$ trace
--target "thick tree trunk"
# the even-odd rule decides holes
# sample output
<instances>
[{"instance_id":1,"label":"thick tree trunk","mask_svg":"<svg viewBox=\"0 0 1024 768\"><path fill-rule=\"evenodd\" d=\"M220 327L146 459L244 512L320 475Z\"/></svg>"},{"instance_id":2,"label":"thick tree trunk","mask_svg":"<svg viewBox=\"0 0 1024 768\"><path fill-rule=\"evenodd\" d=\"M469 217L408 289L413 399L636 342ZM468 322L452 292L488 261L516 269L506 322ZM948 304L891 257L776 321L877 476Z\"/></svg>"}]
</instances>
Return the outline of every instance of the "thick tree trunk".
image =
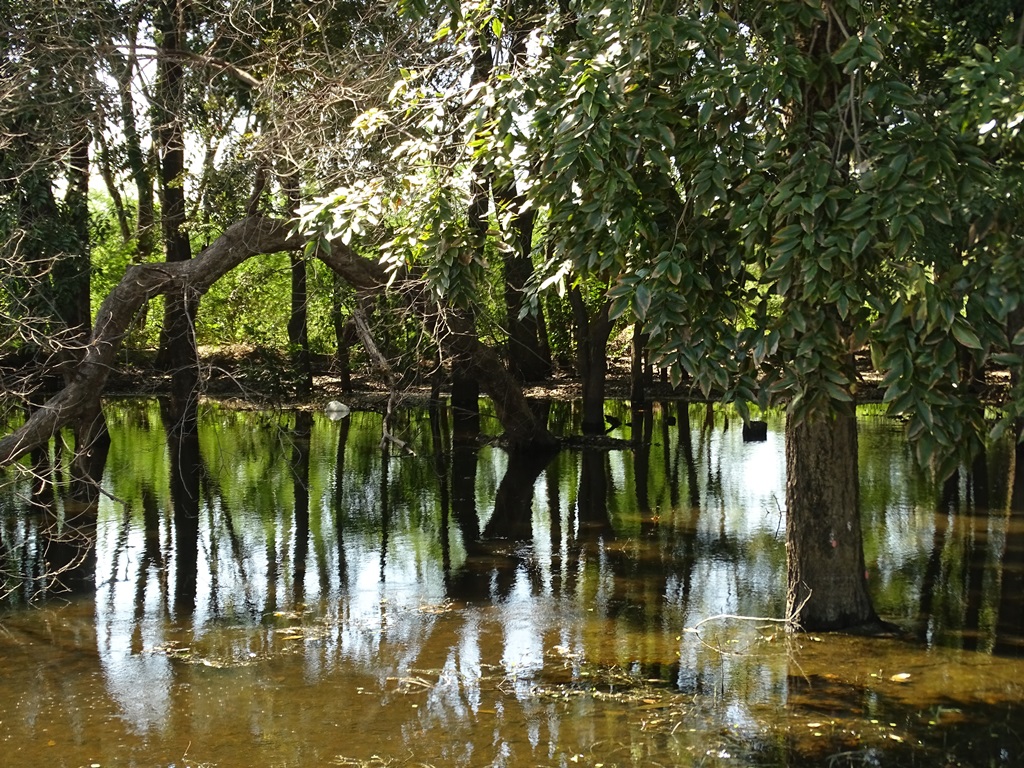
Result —
<instances>
[{"instance_id":1,"label":"thick tree trunk","mask_svg":"<svg viewBox=\"0 0 1024 768\"><path fill-rule=\"evenodd\" d=\"M339 274L335 273L332 278L331 317L335 333L336 345L335 365L337 369L342 392L347 393L352 391L351 370L351 359L350 348L356 337L354 322L350 320L346 321L342 311L342 301L341 294L343 282Z\"/></svg>"},{"instance_id":2,"label":"thick tree trunk","mask_svg":"<svg viewBox=\"0 0 1024 768\"><path fill-rule=\"evenodd\" d=\"M91 270L88 196L90 167L89 156L90 136L89 126L83 123L78 130L79 135L71 149L67 191L65 201L73 229L75 245L74 252L65 254L56 264L54 276L58 301L57 309L76 347L87 339L91 322ZM72 350L74 356L78 350Z\"/></svg>"},{"instance_id":3,"label":"thick tree trunk","mask_svg":"<svg viewBox=\"0 0 1024 768\"><path fill-rule=\"evenodd\" d=\"M634 323L631 351L631 368L630 377L631 381L630 398L633 409L643 408L646 402L646 389L647 377L646 362L644 354L648 336L643 332L643 322Z\"/></svg>"},{"instance_id":4,"label":"thick tree trunk","mask_svg":"<svg viewBox=\"0 0 1024 768\"><path fill-rule=\"evenodd\" d=\"M484 539L502 539L525 542L533 539L533 504L537 480L556 454L551 451L515 452L510 456L506 469L495 495L493 512L483 532Z\"/></svg>"},{"instance_id":5,"label":"thick tree trunk","mask_svg":"<svg viewBox=\"0 0 1024 768\"><path fill-rule=\"evenodd\" d=\"M1010 472L1006 518L1008 523L1001 563L1002 572L997 617L995 653L1019 656L1024 645L1024 614L1020 607L1021 596L1024 592L1024 516L1024 445L1018 440L1010 460Z\"/></svg>"},{"instance_id":6,"label":"thick tree trunk","mask_svg":"<svg viewBox=\"0 0 1024 768\"><path fill-rule=\"evenodd\" d=\"M1019 332L1024 331L1024 306L1019 306L1008 316L1007 329L1008 336L1012 341ZM1019 365L1011 368L1010 373L1012 386L1018 386L1024 378L1024 366ZM1024 419L1018 419L1015 426L1018 436L1024 434ZM1024 344L1012 345L1012 351L1024 357ZM1024 33L1024 22L1020 28Z\"/></svg>"},{"instance_id":7,"label":"thick tree trunk","mask_svg":"<svg viewBox=\"0 0 1024 768\"><path fill-rule=\"evenodd\" d=\"M65 204L70 216L74 234L75 249L64 256L54 266L55 293L60 320L67 333L67 345L62 351L65 384L69 382L83 355L88 342L91 323L91 261L88 198L90 159L89 148L91 140L89 126L84 121L77 127L78 139L71 148L67 190ZM73 421L75 453L72 463L72 495L76 500L88 503L96 500L109 441L103 413L98 399L92 407L83 409Z\"/></svg>"},{"instance_id":8,"label":"thick tree trunk","mask_svg":"<svg viewBox=\"0 0 1024 768\"><path fill-rule=\"evenodd\" d=\"M294 605L301 605L305 599L305 589L306 567L309 549L310 527L310 454L312 423L312 412L299 410L296 414L296 422L292 438L292 452L290 465L292 474L294 519L293 574L292 578L293 590L292 600Z\"/></svg>"},{"instance_id":9,"label":"thick tree trunk","mask_svg":"<svg viewBox=\"0 0 1024 768\"><path fill-rule=\"evenodd\" d=\"M111 441L99 399L98 398L77 416L74 428L75 452L72 464L72 476L73 480L71 494L73 498L80 502L91 503L98 499L101 482Z\"/></svg>"},{"instance_id":10,"label":"thick tree trunk","mask_svg":"<svg viewBox=\"0 0 1024 768\"><path fill-rule=\"evenodd\" d=\"M308 334L307 307L307 278L306 263L300 252L292 251L290 255L291 283L291 308L288 326L289 343L297 381L297 390L300 395L308 395L312 388L312 370Z\"/></svg>"},{"instance_id":11,"label":"thick tree trunk","mask_svg":"<svg viewBox=\"0 0 1024 768\"><path fill-rule=\"evenodd\" d=\"M167 437L170 466L170 490L173 509L175 582L174 587L174 618L181 619L193 615L196 607L199 539L199 515L202 463L198 432L194 427L197 421L196 403L192 402L184 404L192 413L178 411L175 402L161 402L161 410Z\"/></svg>"},{"instance_id":12,"label":"thick tree trunk","mask_svg":"<svg viewBox=\"0 0 1024 768\"><path fill-rule=\"evenodd\" d=\"M808 631L844 630L880 626L867 589L859 510L857 430L853 406L837 405L838 411L832 418L812 415L800 423L787 419L786 434L787 487L786 539L788 555L787 613L795 626Z\"/></svg>"},{"instance_id":13,"label":"thick tree trunk","mask_svg":"<svg viewBox=\"0 0 1024 768\"><path fill-rule=\"evenodd\" d=\"M582 541L592 541L606 535L613 536L613 530L608 505L608 484L609 472L607 464L608 454L604 451L587 448L580 453L580 477L576 504L577 512L578 538Z\"/></svg>"},{"instance_id":14,"label":"thick tree trunk","mask_svg":"<svg viewBox=\"0 0 1024 768\"><path fill-rule=\"evenodd\" d=\"M457 316L447 318L448 333L440 336L438 342L449 356L465 359L481 389L491 400L504 431L504 440L509 450L554 447L557 441L532 411L520 385L509 373L495 350L482 343L476 335L474 329Z\"/></svg>"},{"instance_id":15,"label":"thick tree trunk","mask_svg":"<svg viewBox=\"0 0 1024 768\"><path fill-rule=\"evenodd\" d=\"M505 263L506 275L505 296L509 342L508 356L511 369L518 380L526 382L543 380L551 374L550 350L545 350L541 336L543 325L540 315L528 314L521 317L524 290L533 272L533 264L529 257L516 254L506 256ZM542 311L538 304L537 313Z\"/></svg>"}]
</instances>

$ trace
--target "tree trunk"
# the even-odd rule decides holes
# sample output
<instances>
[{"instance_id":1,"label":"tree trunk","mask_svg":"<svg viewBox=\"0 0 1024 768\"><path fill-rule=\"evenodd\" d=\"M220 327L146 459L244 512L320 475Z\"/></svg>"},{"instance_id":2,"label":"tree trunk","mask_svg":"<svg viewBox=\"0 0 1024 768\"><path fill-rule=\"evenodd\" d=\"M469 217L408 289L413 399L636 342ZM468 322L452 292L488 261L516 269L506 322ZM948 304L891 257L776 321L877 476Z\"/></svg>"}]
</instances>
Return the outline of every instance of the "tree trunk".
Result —
<instances>
[{"instance_id":1,"label":"tree trunk","mask_svg":"<svg viewBox=\"0 0 1024 768\"><path fill-rule=\"evenodd\" d=\"M127 245L132 241L132 229L129 217L110 160L111 152L103 132L102 123L99 124L95 132L99 146L97 161L98 169L112 203L123 243Z\"/></svg>"},{"instance_id":2,"label":"tree trunk","mask_svg":"<svg viewBox=\"0 0 1024 768\"><path fill-rule=\"evenodd\" d=\"M996 642L992 652L999 654L1019 656L1024 645L1024 613L1020 608L1020 599L1024 591L1024 515L1024 443L1017 441L1010 459L1010 473L1008 493L1006 538L1001 560L1002 574L996 626Z\"/></svg>"},{"instance_id":3,"label":"tree trunk","mask_svg":"<svg viewBox=\"0 0 1024 768\"><path fill-rule=\"evenodd\" d=\"M495 350L482 343L476 335L473 328L457 315L446 318L446 323L451 331L440 336L438 343L450 357L465 359L481 389L491 400L504 431L503 439L510 450L552 447L558 443L530 407L521 386L508 372Z\"/></svg>"},{"instance_id":4,"label":"tree trunk","mask_svg":"<svg viewBox=\"0 0 1024 768\"><path fill-rule=\"evenodd\" d=\"M72 462L72 485L71 494L74 499L81 502L92 503L98 500L102 477L111 442L99 398L87 407L77 418L74 426L75 452Z\"/></svg>"},{"instance_id":5,"label":"tree trunk","mask_svg":"<svg viewBox=\"0 0 1024 768\"><path fill-rule=\"evenodd\" d=\"M634 409L643 408L646 403L646 369L644 352L648 336L644 333L642 321L634 323L631 351L631 366L630 377L631 383L630 396L631 404Z\"/></svg>"},{"instance_id":6,"label":"tree trunk","mask_svg":"<svg viewBox=\"0 0 1024 768\"><path fill-rule=\"evenodd\" d=\"M596 435L605 433L604 403L605 399L605 383L607 371L607 343L614 323L609 317L611 303L606 300L591 318L578 286L573 286L568 292L574 318L574 328L577 345L577 365L582 387L582 420L581 429L584 435Z\"/></svg>"},{"instance_id":7,"label":"tree trunk","mask_svg":"<svg viewBox=\"0 0 1024 768\"><path fill-rule=\"evenodd\" d=\"M198 432L194 427L197 421L196 402L190 402L183 404L191 413L177 410L176 402L161 401L161 413L167 437L170 473L170 489L173 511L174 537L174 565L175 577L173 602L175 618L179 620L192 616L196 608L199 537L199 520L202 462Z\"/></svg>"},{"instance_id":8,"label":"tree trunk","mask_svg":"<svg viewBox=\"0 0 1024 768\"><path fill-rule=\"evenodd\" d=\"M527 542L533 539L533 505L536 483L541 474L554 458L555 453L551 451L518 452L510 456L505 472L495 494L493 512L483 532L484 539L502 539L513 541Z\"/></svg>"},{"instance_id":9,"label":"tree trunk","mask_svg":"<svg viewBox=\"0 0 1024 768\"><path fill-rule=\"evenodd\" d=\"M308 396L312 389L312 369L308 333L308 293L307 264L301 249L295 249L290 252L291 300L290 314L287 328L292 363L295 371L297 393L302 396ZM281 174L281 186L287 199L287 211L290 218L294 218L297 214L300 201L298 170L290 167L287 172Z\"/></svg>"},{"instance_id":10,"label":"tree trunk","mask_svg":"<svg viewBox=\"0 0 1024 768\"><path fill-rule=\"evenodd\" d=\"M1019 306L1009 314L1007 325L1008 339L1013 339L1024 330L1024 306ZM1019 365L1010 368L1011 385L1018 386L1024 378L1024 366ZM1024 435L1024 418L1016 419L1015 430L1018 437ZM1024 343L1010 347L1013 352L1024 357ZM1020 28L1024 33L1024 22Z\"/></svg>"},{"instance_id":11,"label":"tree trunk","mask_svg":"<svg viewBox=\"0 0 1024 768\"><path fill-rule=\"evenodd\" d=\"M788 558L787 614L795 627L808 631L843 630L881 626L867 590L859 509L857 429L853 405L837 404L837 411L831 418L811 414L802 423L787 418L786 433L787 491L786 539Z\"/></svg>"},{"instance_id":12,"label":"tree trunk","mask_svg":"<svg viewBox=\"0 0 1024 768\"><path fill-rule=\"evenodd\" d=\"M593 541L605 536L613 537L614 533L608 506L609 481L608 452L587 448L580 452L580 477L576 505L577 515L578 537L580 541Z\"/></svg>"},{"instance_id":13,"label":"tree trunk","mask_svg":"<svg viewBox=\"0 0 1024 768\"><path fill-rule=\"evenodd\" d=\"M335 334L336 346L335 366L337 370L342 391L348 393L352 391L351 370L351 357L350 348L356 337L354 322L350 319L346 320L343 311L343 292L344 282L340 274L333 272L331 283L331 319Z\"/></svg>"},{"instance_id":14,"label":"tree trunk","mask_svg":"<svg viewBox=\"0 0 1024 768\"><path fill-rule=\"evenodd\" d=\"M451 405L453 429L453 439L455 443L474 442L480 433L480 414L479 405L480 381L472 360L472 351L470 345L459 345L459 351L451 358ZM472 328L474 324L471 313L461 310L456 310L458 317L467 328Z\"/></svg>"},{"instance_id":15,"label":"tree trunk","mask_svg":"<svg viewBox=\"0 0 1024 768\"><path fill-rule=\"evenodd\" d=\"M295 416L296 420L295 427L292 437L292 451L290 465L292 474L294 519L293 550L292 556L293 564L292 582L293 586L292 605L302 605L305 599L305 583L310 534L310 449L312 425L312 413L308 411L298 411Z\"/></svg>"},{"instance_id":16,"label":"tree trunk","mask_svg":"<svg viewBox=\"0 0 1024 768\"><path fill-rule=\"evenodd\" d=\"M182 113L184 109L184 70L177 51L183 46L184 24L182 0L165 0L158 12L157 22L160 33L158 55L158 90L156 135L158 150L161 154L160 173L163 233L165 248L165 260L170 263L189 261L192 257L190 240L186 229L185 170L185 149L182 124ZM164 319L157 364L172 373L172 388L179 398L197 382L198 372L189 369L197 367L194 325L198 299L186 291L166 293Z\"/></svg>"},{"instance_id":17,"label":"tree trunk","mask_svg":"<svg viewBox=\"0 0 1024 768\"><path fill-rule=\"evenodd\" d=\"M515 193L514 182L494 187L495 203L518 210L511 223L517 240L514 251L504 254L505 283L504 294L508 335L508 356L510 372L520 381L537 381L545 378L551 374L550 352L545 353L541 339L542 319L540 305L536 314L527 314L520 317L524 304L524 291L533 273L533 264L531 256L534 227L536 214L533 208L522 211L523 197Z\"/></svg>"},{"instance_id":18,"label":"tree trunk","mask_svg":"<svg viewBox=\"0 0 1024 768\"><path fill-rule=\"evenodd\" d=\"M120 126L125 145L125 160L135 186L137 199L136 238L136 261L147 261L156 249L154 225L155 213L152 166L143 149L138 130L133 92L133 80L137 64L136 43L139 20L134 16L125 24L129 36L127 56L122 56L119 50L107 41L110 49L107 60L118 87Z\"/></svg>"}]
</instances>

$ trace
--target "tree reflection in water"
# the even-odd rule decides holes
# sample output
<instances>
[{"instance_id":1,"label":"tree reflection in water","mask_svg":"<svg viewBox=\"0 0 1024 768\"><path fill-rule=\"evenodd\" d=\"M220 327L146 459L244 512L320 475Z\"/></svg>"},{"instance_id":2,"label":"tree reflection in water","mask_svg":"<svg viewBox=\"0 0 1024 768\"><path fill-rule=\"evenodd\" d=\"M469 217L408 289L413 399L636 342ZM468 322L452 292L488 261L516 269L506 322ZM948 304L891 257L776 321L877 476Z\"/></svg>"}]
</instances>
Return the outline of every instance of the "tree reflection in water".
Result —
<instances>
[{"instance_id":1,"label":"tree reflection in water","mask_svg":"<svg viewBox=\"0 0 1024 768\"><path fill-rule=\"evenodd\" d=\"M721 614L779 617L784 601L782 424L770 417L767 441L743 444L736 420L701 406L655 404L637 415L616 414L639 447L630 451L583 450L549 455L513 454L454 440L445 408L410 415L404 430L417 456L396 456L379 446L380 416L357 412L335 423L314 413L241 413L206 405L189 419L161 404L128 401L107 406L111 445L102 485L110 494L84 506L65 501L60 455L50 456L53 494L12 472L1 496L4 570L23 598L46 586L39 577L44 568L72 562L64 578L87 589L25 610L12 603L3 618L0 717L22 765L41 764L52 739L71 763L327 764L330 760L383 758L446 765L530 765L687 763L773 765L797 755L823 764L841 754L862 762L878 751L900 764L947 749L967 760L971 721L984 715L995 732L987 758L1018 748L1010 733L1021 724L1020 691L1021 590L1024 579L1024 505L1017 453L999 446L943 494L914 471L893 425L867 411L861 419L866 544L872 588L882 612L921 634L923 641L785 637L765 623L708 618ZM54 521L84 528L95 547L62 550ZM554 404L548 423L572 424L572 413ZM889 679L901 671L911 676L905 686Z\"/></svg>"}]
</instances>

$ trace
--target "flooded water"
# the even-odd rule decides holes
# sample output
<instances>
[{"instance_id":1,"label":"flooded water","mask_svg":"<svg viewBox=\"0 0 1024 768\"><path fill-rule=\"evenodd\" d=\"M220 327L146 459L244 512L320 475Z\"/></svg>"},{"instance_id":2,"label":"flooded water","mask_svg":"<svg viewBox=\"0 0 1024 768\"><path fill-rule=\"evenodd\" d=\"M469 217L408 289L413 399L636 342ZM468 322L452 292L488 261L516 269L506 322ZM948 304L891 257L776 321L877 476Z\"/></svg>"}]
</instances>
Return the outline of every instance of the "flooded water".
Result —
<instances>
[{"instance_id":1,"label":"flooded water","mask_svg":"<svg viewBox=\"0 0 1024 768\"><path fill-rule=\"evenodd\" d=\"M407 411L397 429L416 456L381 449L381 416L361 411L335 422L321 414L243 412L203 405L198 440L174 438L156 401L114 401L105 406L112 439L95 504L64 501L65 458L53 452L46 469L53 486L34 484L25 471L9 471L0 492L0 544L7 605L0 617L0 764L14 766L783 766L1015 766L1024 764L1024 663L1020 660L1024 587L1024 507L1013 452L1004 446L953 483L936 488L915 470L896 424L865 409L861 414L861 486L869 583L880 614L907 630L901 639L787 635L779 623L785 605L784 458L781 418L769 417L766 441L743 442L739 422L700 406L657 405L643 425L620 427L612 436L648 435L644 448L510 457L498 448L453 447L444 411ZM570 432L577 417L571 406L552 404L548 418L554 432ZM626 423L626 406L609 404Z\"/></svg>"}]
</instances>

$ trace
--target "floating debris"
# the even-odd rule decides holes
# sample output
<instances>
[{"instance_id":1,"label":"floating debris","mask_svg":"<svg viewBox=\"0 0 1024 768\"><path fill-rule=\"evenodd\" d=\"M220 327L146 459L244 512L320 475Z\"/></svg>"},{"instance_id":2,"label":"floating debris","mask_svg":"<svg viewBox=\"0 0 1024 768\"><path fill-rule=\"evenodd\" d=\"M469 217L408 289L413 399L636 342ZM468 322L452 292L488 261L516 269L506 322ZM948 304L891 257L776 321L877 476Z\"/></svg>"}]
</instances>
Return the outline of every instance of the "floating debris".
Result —
<instances>
[{"instance_id":1,"label":"floating debris","mask_svg":"<svg viewBox=\"0 0 1024 768\"><path fill-rule=\"evenodd\" d=\"M430 689L434 687L434 683L422 677L388 677L386 681L397 683L396 690L400 693L406 694Z\"/></svg>"},{"instance_id":2,"label":"floating debris","mask_svg":"<svg viewBox=\"0 0 1024 768\"><path fill-rule=\"evenodd\" d=\"M351 412L349 407L339 401L333 400L328 402L325 408L325 412L328 418L332 421L338 421L350 415Z\"/></svg>"}]
</instances>

